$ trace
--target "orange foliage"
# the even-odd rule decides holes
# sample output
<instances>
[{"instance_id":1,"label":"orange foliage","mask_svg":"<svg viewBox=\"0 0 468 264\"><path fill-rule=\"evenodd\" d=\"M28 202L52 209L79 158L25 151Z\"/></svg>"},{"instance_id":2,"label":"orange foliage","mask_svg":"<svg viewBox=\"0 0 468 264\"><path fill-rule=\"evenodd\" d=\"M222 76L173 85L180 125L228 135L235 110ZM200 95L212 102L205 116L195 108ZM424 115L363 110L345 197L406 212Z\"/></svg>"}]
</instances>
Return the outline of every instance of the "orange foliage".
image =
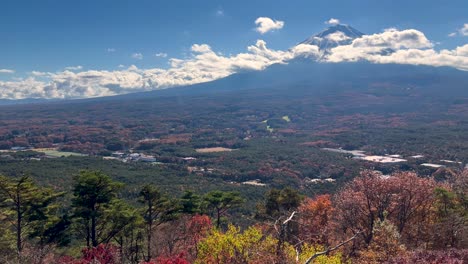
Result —
<instances>
[{"instance_id":1,"label":"orange foliage","mask_svg":"<svg viewBox=\"0 0 468 264\"><path fill-rule=\"evenodd\" d=\"M299 236L301 240L307 242L311 244L315 244L328 245L329 235L330 232L329 227L329 223L332 217L334 210L331 199L330 195L319 195L313 199L307 198L303 201L299 208L299 213L300 217L299 222Z\"/></svg>"}]
</instances>

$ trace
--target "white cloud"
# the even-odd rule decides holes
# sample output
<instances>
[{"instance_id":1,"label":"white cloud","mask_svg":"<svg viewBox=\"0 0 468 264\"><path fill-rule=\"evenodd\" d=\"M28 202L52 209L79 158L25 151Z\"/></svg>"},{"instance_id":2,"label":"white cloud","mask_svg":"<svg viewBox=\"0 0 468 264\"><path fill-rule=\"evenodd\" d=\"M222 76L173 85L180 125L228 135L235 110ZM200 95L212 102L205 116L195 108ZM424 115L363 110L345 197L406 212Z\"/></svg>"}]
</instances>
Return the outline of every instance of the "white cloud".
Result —
<instances>
[{"instance_id":1,"label":"white cloud","mask_svg":"<svg viewBox=\"0 0 468 264\"><path fill-rule=\"evenodd\" d=\"M468 71L468 43L466 46L459 47L454 50L442 50L438 52L432 49L428 49L424 50L416 49L399 50L387 56L383 56L375 55L369 57L368 60L375 63L388 63L409 64L418 65L441 66L446 66L455 67L461 70Z\"/></svg>"},{"instance_id":2,"label":"white cloud","mask_svg":"<svg viewBox=\"0 0 468 264\"><path fill-rule=\"evenodd\" d=\"M194 44L193 46L192 44L191 51L198 53L206 53L211 51L211 47L209 45L205 44L200 44L202 45L196 44Z\"/></svg>"},{"instance_id":3,"label":"white cloud","mask_svg":"<svg viewBox=\"0 0 468 264\"><path fill-rule=\"evenodd\" d=\"M329 62L337 62L366 60L375 63L391 63L421 65L442 66L448 66L457 68L463 70L468 70L468 44L457 48L453 50L445 50L437 51L433 49L433 45L425 36L422 32L412 29L399 31L395 29L391 29L379 34L367 35L354 40L350 45L339 46L332 49L330 54L323 59Z\"/></svg>"},{"instance_id":4,"label":"white cloud","mask_svg":"<svg viewBox=\"0 0 468 264\"><path fill-rule=\"evenodd\" d=\"M460 29L459 30L460 35L464 36L468 36L468 23L465 23L467 24L463 24L465 25Z\"/></svg>"},{"instance_id":5,"label":"white cloud","mask_svg":"<svg viewBox=\"0 0 468 264\"><path fill-rule=\"evenodd\" d=\"M158 57L165 58L169 55L166 53L164 53L160 52L162 53L157 53L153 56Z\"/></svg>"},{"instance_id":6,"label":"white cloud","mask_svg":"<svg viewBox=\"0 0 468 264\"><path fill-rule=\"evenodd\" d=\"M110 53L112 53L116 51L116 49L114 48L107 48L106 51Z\"/></svg>"},{"instance_id":7,"label":"white cloud","mask_svg":"<svg viewBox=\"0 0 468 264\"><path fill-rule=\"evenodd\" d=\"M325 24L334 25L340 24L340 20L335 18L333 18L329 19L329 20L325 22Z\"/></svg>"},{"instance_id":8,"label":"white cloud","mask_svg":"<svg viewBox=\"0 0 468 264\"><path fill-rule=\"evenodd\" d=\"M454 37L458 35L463 36L468 36L468 23L465 23L459 30L458 28L456 32L453 32L447 35L450 37Z\"/></svg>"},{"instance_id":9,"label":"white cloud","mask_svg":"<svg viewBox=\"0 0 468 264\"><path fill-rule=\"evenodd\" d=\"M31 74L32 76L41 77L46 77L51 75L52 74L48 72L32 71Z\"/></svg>"},{"instance_id":10,"label":"white cloud","mask_svg":"<svg viewBox=\"0 0 468 264\"><path fill-rule=\"evenodd\" d=\"M326 60L332 62L351 61L355 61L368 58L369 55L381 54L401 49L414 49L431 48L433 45L425 36L422 32L412 29L399 31L395 29L388 29L382 33L370 35L365 35L352 41L351 45L344 45L331 49L331 53L326 58Z\"/></svg>"},{"instance_id":11,"label":"white cloud","mask_svg":"<svg viewBox=\"0 0 468 264\"><path fill-rule=\"evenodd\" d=\"M337 42L341 42L346 40L350 40L352 38L350 37L349 37L342 32L341 31L337 31L324 37L325 38L332 41Z\"/></svg>"},{"instance_id":12,"label":"white cloud","mask_svg":"<svg viewBox=\"0 0 468 264\"><path fill-rule=\"evenodd\" d=\"M393 31L397 31L399 30L395 27L388 27L390 28L386 28L382 31L384 32Z\"/></svg>"},{"instance_id":13,"label":"white cloud","mask_svg":"<svg viewBox=\"0 0 468 264\"><path fill-rule=\"evenodd\" d=\"M77 66L73 66L65 67L65 71L66 70L74 71L83 69L83 67L79 65Z\"/></svg>"},{"instance_id":14,"label":"white cloud","mask_svg":"<svg viewBox=\"0 0 468 264\"><path fill-rule=\"evenodd\" d=\"M261 34L265 34L265 33L283 28L284 24L284 21L274 20L270 18L266 17L260 17L256 19L255 24L257 25L256 30L258 32Z\"/></svg>"},{"instance_id":15,"label":"white cloud","mask_svg":"<svg viewBox=\"0 0 468 264\"><path fill-rule=\"evenodd\" d=\"M0 69L0 73L12 74L16 72L15 71L10 69Z\"/></svg>"},{"instance_id":16,"label":"white cloud","mask_svg":"<svg viewBox=\"0 0 468 264\"><path fill-rule=\"evenodd\" d=\"M143 57L142 53L134 53L130 56L134 59L141 60L143 59Z\"/></svg>"},{"instance_id":17,"label":"white cloud","mask_svg":"<svg viewBox=\"0 0 468 264\"><path fill-rule=\"evenodd\" d=\"M293 58L301 57L312 58L316 58L320 55L320 51L318 46L314 45L304 44L300 44L298 45L297 45L293 48L291 50L293 54L292 55Z\"/></svg>"}]
</instances>

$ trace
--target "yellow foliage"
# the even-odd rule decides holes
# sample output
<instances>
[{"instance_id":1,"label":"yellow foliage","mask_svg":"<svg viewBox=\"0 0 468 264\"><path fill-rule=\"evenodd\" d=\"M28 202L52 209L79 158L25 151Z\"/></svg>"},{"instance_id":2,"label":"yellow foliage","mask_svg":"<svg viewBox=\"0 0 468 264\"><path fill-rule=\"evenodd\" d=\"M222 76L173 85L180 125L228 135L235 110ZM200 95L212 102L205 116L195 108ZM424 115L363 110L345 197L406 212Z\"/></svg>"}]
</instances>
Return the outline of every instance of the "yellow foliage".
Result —
<instances>
[{"instance_id":1,"label":"yellow foliage","mask_svg":"<svg viewBox=\"0 0 468 264\"><path fill-rule=\"evenodd\" d=\"M318 245L302 244L301 251L297 262L297 253L295 249L292 245L287 245L288 256L291 261L295 261L297 263L305 263L306 260L313 255L318 252L324 251L325 250L323 246ZM340 252L336 252L329 255L322 255L313 260L313 264L339 264L343 263L341 260L342 257Z\"/></svg>"},{"instance_id":2,"label":"yellow foliage","mask_svg":"<svg viewBox=\"0 0 468 264\"><path fill-rule=\"evenodd\" d=\"M198 255L195 263L217 264L226 263L267 263L263 261L265 257L274 256L274 253L276 242L271 236L264 236L261 230L255 227L250 227L243 232L240 232L240 228L230 225L225 233L218 230L213 230L198 246Z\"/></svg>"},{"instance_id":3,"label":"yellow foliage","mask_svg":"<svg viewBox=\"0 0 468 264\"><path fill-rule=\"evenodd\" d=\"M242 263L260 264L267 263L276 263L277 256L276 252L278 240L271 236L263 233L262 230L256 227L250 227L241 233L240 228L230 225L226 232L215 229L204 239L198 244L198 255L195 263L204 264L219 264ZM299 261L296 261L296 249L291 245L286 243L284 255L287 257L287 263L302 263L316 252L325 250L322 246L315 246L307 244L302 245L299 256ZM325 264L341 264L341 253L337 252L329 256L323 255L314 260L314 263Z\"/></svg>"}]
</instances>

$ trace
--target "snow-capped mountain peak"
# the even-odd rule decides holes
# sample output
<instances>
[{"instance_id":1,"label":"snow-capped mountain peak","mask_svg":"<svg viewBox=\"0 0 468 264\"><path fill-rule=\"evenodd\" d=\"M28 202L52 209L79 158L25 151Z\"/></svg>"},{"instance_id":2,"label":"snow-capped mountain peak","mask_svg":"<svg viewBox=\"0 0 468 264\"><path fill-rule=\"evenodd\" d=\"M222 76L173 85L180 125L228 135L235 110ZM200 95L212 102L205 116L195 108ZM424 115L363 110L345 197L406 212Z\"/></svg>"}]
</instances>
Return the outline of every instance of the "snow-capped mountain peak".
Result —
<instances>
[{"instance_id":1,"label":"snow-capped mountain peak","mask_svg":"<svg viewBox=\"0 0 468 264\"><path fill-rule=\"evenodd\" d=\"M342 45L347 45L351 43L354 39L362 37L364 34L350 26L338 24L330 27L319 33L310 37L298 44L304 44L315 45L319 47L320 51L325 52L329 51L332 48Z\"/></svg>"}]
</instances>

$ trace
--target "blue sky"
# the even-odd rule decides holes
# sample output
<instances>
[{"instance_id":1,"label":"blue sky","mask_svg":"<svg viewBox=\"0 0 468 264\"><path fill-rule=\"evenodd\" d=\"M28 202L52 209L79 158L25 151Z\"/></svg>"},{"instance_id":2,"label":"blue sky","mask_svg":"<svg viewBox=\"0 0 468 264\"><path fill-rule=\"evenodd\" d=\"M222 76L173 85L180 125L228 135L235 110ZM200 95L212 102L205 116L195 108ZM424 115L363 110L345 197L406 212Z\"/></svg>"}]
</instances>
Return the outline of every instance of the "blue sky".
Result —
<instances>
[{"instance_id":1,"label":"blue sky","mask_svg":"<svg viewBox=\"0 0 468 264\"><path fill-rule=\"evenodd\" d=\"M208 44L214 52L228 56L245 52L248 46L256 45L258 39L265 41L270 49L284 51L310 36L321 31L328 26L324 23L333 17L367 34L382 33L386 28L413 29L422 32L434 45L435 50L447 49L451 50L466 44L468 39L460 31L468 21L468 0L434 1L416 1L406 0L378 1L372 0L362 1L313 1L309 0L273 1L206 1L108 0L2 0L0 4L0 81L20 81L28 77L33 71L54 73L64 71L66 67L78 67L73 71L116 71L133 65L139 69L172 68L171 58L186 60L193 57L192 44ZM260 17L267 17L282 23L282 27L262 34L255 30L255 21ZM9 89L9 84L0 83L0 99L3 92Z\"/></svg>"},{"instance_id":2,"label":"blue sky","mask_svg":"<svg viewBox=\"0 0 468 264\"><path fill-rule=\"evenodd\" d=\"M11 1L5 0L0 3L0 28L2 42L0 46L0 68L14 69L18 73L35 70L46 71L56 71L68 66L81 65L85 68L100 69L115 69L119 64L128 65L134 64L140 67L165 67L169 57L185 57L193 43L207 43L217 51L228 54L240 52L260 38L268 42L269 46L276 49L285 49L326 27L323 22L332 17L340 19L344 23L351 25L365 33L374 33L390 27L405 28L414 28L423 31L429 39L440 43L441 47L450 48L467 41L461 37L450 38L446 36L468 22L468 1L332 1L192 1L92 0L67 1L63 0L17 0ZM284 29L269 34L261 35L253 30L255 18L265 16L285 21ZM139 60L131 57L135 53L142 53L143 59ZM154 57L155 53L167 53L168 57ZM115 53L106 51L115 48Z\"/></svg>"}]
</instances>

